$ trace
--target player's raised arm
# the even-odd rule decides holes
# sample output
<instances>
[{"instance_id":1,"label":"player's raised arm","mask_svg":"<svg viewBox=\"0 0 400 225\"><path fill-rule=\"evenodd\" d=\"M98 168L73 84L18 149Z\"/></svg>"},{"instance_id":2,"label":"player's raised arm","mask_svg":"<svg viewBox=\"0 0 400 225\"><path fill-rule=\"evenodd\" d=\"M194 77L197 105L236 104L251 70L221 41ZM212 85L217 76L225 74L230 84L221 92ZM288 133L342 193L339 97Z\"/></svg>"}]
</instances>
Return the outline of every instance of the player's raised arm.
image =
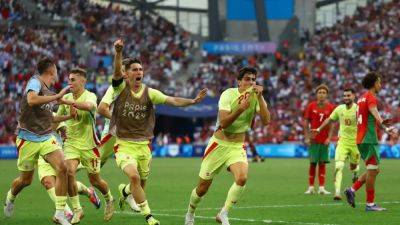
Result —
<instances>
[{"instance_id":1,"label":"player's raised arm","mask_svg":"<svg viewBox=\"0 0 400 225\"><path fill-rule=\"evenodd\" d=\"M194 99L183 98L179 97L174 97L168 96L166 99L165 103L169 105L180 107L188 106L191 105L196 104L202 101L205 97L207 93L207 89L202 89L197 95Z\"/></svg>"},{"instance_id":2,"label":"player's raised arm","mask_svg":"<svg viewBox=\"0 0 400 225\"><path fill-rule=\"evenodd\" d=\"M257 95L260 108L259 114L263 125L268 125L270 121L270 112L268 108L267 104L262 94L263 90L263 86L258 85L254 85L254 87L253 87Z\"/></svg>"},{"instance_id":3,"label":"player's raised arm","mask_svg":"<svg viewBox=\"0 0 400 225\"><path fill-rule=\"evenodd\" d=\"M124 44L122 39L119 39L114 42L115 55L114 58L114 67L113 80L121 80L122 78L122 54L123 46Z\"/></svg>"}]
</instances>

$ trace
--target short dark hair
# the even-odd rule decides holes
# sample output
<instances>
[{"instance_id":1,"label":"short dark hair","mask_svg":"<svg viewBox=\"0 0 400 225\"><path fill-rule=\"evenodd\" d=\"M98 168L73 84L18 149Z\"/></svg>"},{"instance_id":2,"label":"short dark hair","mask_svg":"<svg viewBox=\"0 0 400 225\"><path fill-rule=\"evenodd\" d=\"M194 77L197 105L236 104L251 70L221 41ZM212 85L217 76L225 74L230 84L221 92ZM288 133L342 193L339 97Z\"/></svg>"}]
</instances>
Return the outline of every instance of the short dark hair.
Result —
<instances>
[{"instance_id":1,"label":"short dark hair","mask_svg":"<svg viewBox=\"0 0 400 225\"><path fill-rule=\"evenodd\" d=\"M244 75L248 73L252 74L257 75L257 70L255 68L251 67L244 67L239 70L239 74L237 78L237 80L240 80L244 78L242 77L246 76Z\"/></svg>"},{"instance_id":2,"label":"short dark hair","mask_svg":"<svg viewBox=\"0 0 400 225\"><path fill-rule=\"evenodd\" d=\"M78 68L73 68L70 72L70 73L77 74L85 78L87 78L87 71L81 68L77 67Z\"/></svg>"},{"instance_id":3,"label":"short dark hair","mask_svg":"<svg viewBox=\"0 0 400 225\"><path fill-rule=\"evenodd\" d=\"M46 57L41 59L40 59L38 63L37 64L37 69L40 75L44 73L47 69L53 66L55 66L54 62L50 59Z\"/></svg>"},{"instance_id":4,"label":"short dark hair","mask_svg":"<svg viewBox=\"0 0 400 225\"><path fill-rule=\"evenodd\" d=\"M122 63L123 66L126 71L129 68L131 64L137 63L141 65L142 65L142 61L141 63L140 59L136 58L127 58L123 60Z\"/></svg>"},{"instance_id":5,"label":"short dark hair","mask_svg":"<svg viewBox=\"0 0 400 225\"><path fill-rule=\"evenodd\" d=\"M355 92L356 91L352 88L346 88L345 87L344 92L351 92L353 95Z\"/></svg>"},{"instance_id":6,"label":"short dark hair","mask_svg":"<svg viewBox=\"0 0 400 225\"><path fill-rule=\"evenodd\" d=\"M362 86L366 89L369 89L373 87L378 79L380 79L381 76L380 75L378 72L370 72L363 78L362 82Z\"/></svg>"},{"instance_id":7,"label":"short dark hair","mask_svg":"<svg viewBox=\"0 0 400 225\"><path fill-rule=\"evenodd\" d=\"M315 94L316 93L321 89L323 89L327 91L328 94L329 92L329 87L328 86L324 84L321 84L317 86L315 90Z\"/></svg>"}]
</instances>

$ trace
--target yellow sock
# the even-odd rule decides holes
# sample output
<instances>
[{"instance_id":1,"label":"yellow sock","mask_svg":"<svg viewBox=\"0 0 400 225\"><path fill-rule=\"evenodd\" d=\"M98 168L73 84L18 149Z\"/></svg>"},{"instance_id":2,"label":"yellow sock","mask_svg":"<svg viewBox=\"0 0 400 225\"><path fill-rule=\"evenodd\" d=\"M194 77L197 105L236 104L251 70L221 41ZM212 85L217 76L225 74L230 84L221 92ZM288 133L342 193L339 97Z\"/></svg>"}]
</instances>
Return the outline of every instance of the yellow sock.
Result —
<instances>
[{"instance_id":1,"label":"yellow sock","mask_svg":"<svg viewBox=\"0 0 400 225\"><path fill-rule=\"evenodd\" d=\"M87 195L87 190L89 188L82 183L78 181L76 181L78 192L79 194L83 194Z\"/></svg>"},{"instance_id":2,"label":"yellow sock","mask_svg":"<svg viewBox=\"0 0 400 225\"><path fill-rule=\"evenodd\" d=\"M64 210L65 208L66 203L67 199L67 196L56 196L55 204L56 210Z\"/></svg>"},{"instance_id":3,"label":"yellow sock","mask_svg":"<svg viewBox=\"0 0 400 225\"><path fill-rule=\"evenodd\" d=\"M151 212L151 211L148 204L147 200L145 200L145 201L137 205L139 206L141 210L141 214L146 217L147 216L152 213Z\"/></svg>"},{"instance_id":4,"label":"yellow sock","mask_svg":"<svg viewBox=\"0 0 400 225\"><path fill-rule=\"evenodd\" d=\"M53 202L56 202L56 200L55 187L53 187L49 189L48 188L47 192L50 198Z\"/></svg>"},{"instance_id":5,"label":"yellow sock","mask_svg":"<svg viewBox=\"0 0 400 225\"><path fill-rule=\"evenodd\" d=\"M127 185L126 184L124 190L127 195L131 194L131 186L129 182Z\"/></svg>"},{"instance_id":6,"label":"yellow sock","mask_svg":"<svg viewBox=\"0 0 400 225\"><path fill-rule=\"evenodd\" d=\"M335 186L335 195L340 195L341 191L342 174L343 174L344 162L340 161L337 161L335 164L334 184Z\"/></svg>"},{"instance_id":7,"label":"yellow sock","mask_svg":"<svg viewBox=\"0 0 400 225\"><path fill-rule=\"evenodd\" d=\"M14 202L16 198L16 195L13 195L11 191L11 189L10 189L7 194L7 198L10 202Z\"/></svg>"},{"instance_id":8,"label":"yellow sock","mask_svg":"<svg viewBox=\"0 0 400 225\"><path fill-rule=\"evenodd\" d=\"M236 204L243 192L245 188L245 186L240 186L235 183L233 183L233 184L229 190L228 193L224 208L228 211L234 204Z\"/></svg>"},{"instance_id":9,"label":"yellow sock","mask_svg":"<svg viewBox=\"0 0 400 225\"><path fill-rule=\"evenodd\" d=\"M190 200L188 208L188 212L190 213L194 213L199 203L201 202L202 198L197 195L196 189L197 188L193 189L191 193Z\"/></svg>"},{"instance_id":10,"label":"yellow sock","mask_svg":"<svg viewBox=\"0 0 400 225\"><path fill-rule=\"evenodd\" d=\"M72 206L74 210L81 209L82 209L81 204L80 206L79 195L75 195L77 196L70 197L70 199Z\"/></svg>"},{"instance_id":11,"label":"yellow sock","mask_svg":"<svg viewBox=\"0 0 400 225\"><path fill-rule=\"evenodd\" d=\"M103 195L104 198L106 202L113 201L113 196L111 194L110 190L106 193L108 194Z\"/></svg>"}]
</instances>

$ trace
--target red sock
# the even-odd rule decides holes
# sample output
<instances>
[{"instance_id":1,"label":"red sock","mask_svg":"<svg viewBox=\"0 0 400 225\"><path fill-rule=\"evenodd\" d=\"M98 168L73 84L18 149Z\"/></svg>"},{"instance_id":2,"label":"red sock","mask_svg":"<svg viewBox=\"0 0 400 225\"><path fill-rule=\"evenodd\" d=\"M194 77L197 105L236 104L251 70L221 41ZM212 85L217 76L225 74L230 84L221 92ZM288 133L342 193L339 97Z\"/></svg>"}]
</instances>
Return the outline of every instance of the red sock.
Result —
<instances>
[{"instance_id":1,"label":"red sock","mask_svg":"<svg viewBox=\"0 0 400 225\"><path fill-rule=\"evenodd\" d=\"M318 176L319 180L319 186L324 186L325 182L326 167L325 163L323 164L319 164Z\"/></svg>"},{"instance_id":2,"label":"red sock","mask_svg":"<svg viewBox=\"0 0 400 225\"><path fill-rule=\"evenodd\" d=\"M367 194L367 198L366 202L369 203L374 203L375 191L374 189L368 189L370 190L366 190Z\"/></svg>"},{"instance_id":3,"label":"red sock","mask_svg":"<svg viewBox=\"0 0 400 225\"><path fill-rule=\"evenodd\" d=\"M362 185L366 182L364 182L357 180L352 186L352 187L354 190L355 191L356 191L362 187Z\"/></svg>"},{"instance_id":4,"label":"red sock","mask_svg":"<svg viewBox=\"0 0 400 225\"><path fill-rule=\"evenodd\" d=\"M309 186L314 186L314 183L316 171L316 164L310 164L309 171Z\"/></svg>"}]
</instances>

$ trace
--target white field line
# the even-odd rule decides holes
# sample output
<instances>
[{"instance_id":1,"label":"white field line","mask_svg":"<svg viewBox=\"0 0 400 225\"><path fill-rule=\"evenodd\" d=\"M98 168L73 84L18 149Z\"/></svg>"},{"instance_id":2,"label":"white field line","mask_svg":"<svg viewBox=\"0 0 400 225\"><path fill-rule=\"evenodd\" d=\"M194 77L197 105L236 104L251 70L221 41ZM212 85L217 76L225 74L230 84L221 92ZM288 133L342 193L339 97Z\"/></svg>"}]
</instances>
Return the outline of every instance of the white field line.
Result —
<instances>
[{"instance_id":1,"label":"white field line","mask_svg":"<svg viewBox=\"0 0 400 225\"><path fill-rule=\"evenodd\" d=\"M249 206L242 206L234 207L234 210L242 209L246 209L267 208L286 208L305 207L326 206L335 206L346 205L348 204L344 201L341 203L329 203L309 204L296 204L276 205L269 205ZM181 211L185 211L188 209L186 208L184 209L154 209L151 211L160 212L170 212ZM196 211L206 211L215 210L219 210L222 208L201 208L201 207L196 209ZM400 204L400 201L392 201L390 202L378 202L378 204ZM362 205L362 207L365 203L366 202L358 202L357 205Z\"/></svg>"},{"instance_id":2,"label":"white field line","mask_svg":"<svg viewBox=\"0 0 400 225\"><path fill-rule=\"evenodd\" d=\"M233 218L229 218L230 221L239 221L253 223L255 222L260 223L271 224L275 223L290 224L309 225L339 225L337 224L333 224L315 223L307 222L287 221L276 220L262 219L253 219ZM185 218L185 215L166 214L160 213L153 213L151 214L155 216L166 217L172 217ZM114 213L123 214L127 214L140 215L134 212L122 211L117 211ZM196 216L196 218L200 219L215 220L215 217L200 216Z\"/></svg>"}]
</instances>

